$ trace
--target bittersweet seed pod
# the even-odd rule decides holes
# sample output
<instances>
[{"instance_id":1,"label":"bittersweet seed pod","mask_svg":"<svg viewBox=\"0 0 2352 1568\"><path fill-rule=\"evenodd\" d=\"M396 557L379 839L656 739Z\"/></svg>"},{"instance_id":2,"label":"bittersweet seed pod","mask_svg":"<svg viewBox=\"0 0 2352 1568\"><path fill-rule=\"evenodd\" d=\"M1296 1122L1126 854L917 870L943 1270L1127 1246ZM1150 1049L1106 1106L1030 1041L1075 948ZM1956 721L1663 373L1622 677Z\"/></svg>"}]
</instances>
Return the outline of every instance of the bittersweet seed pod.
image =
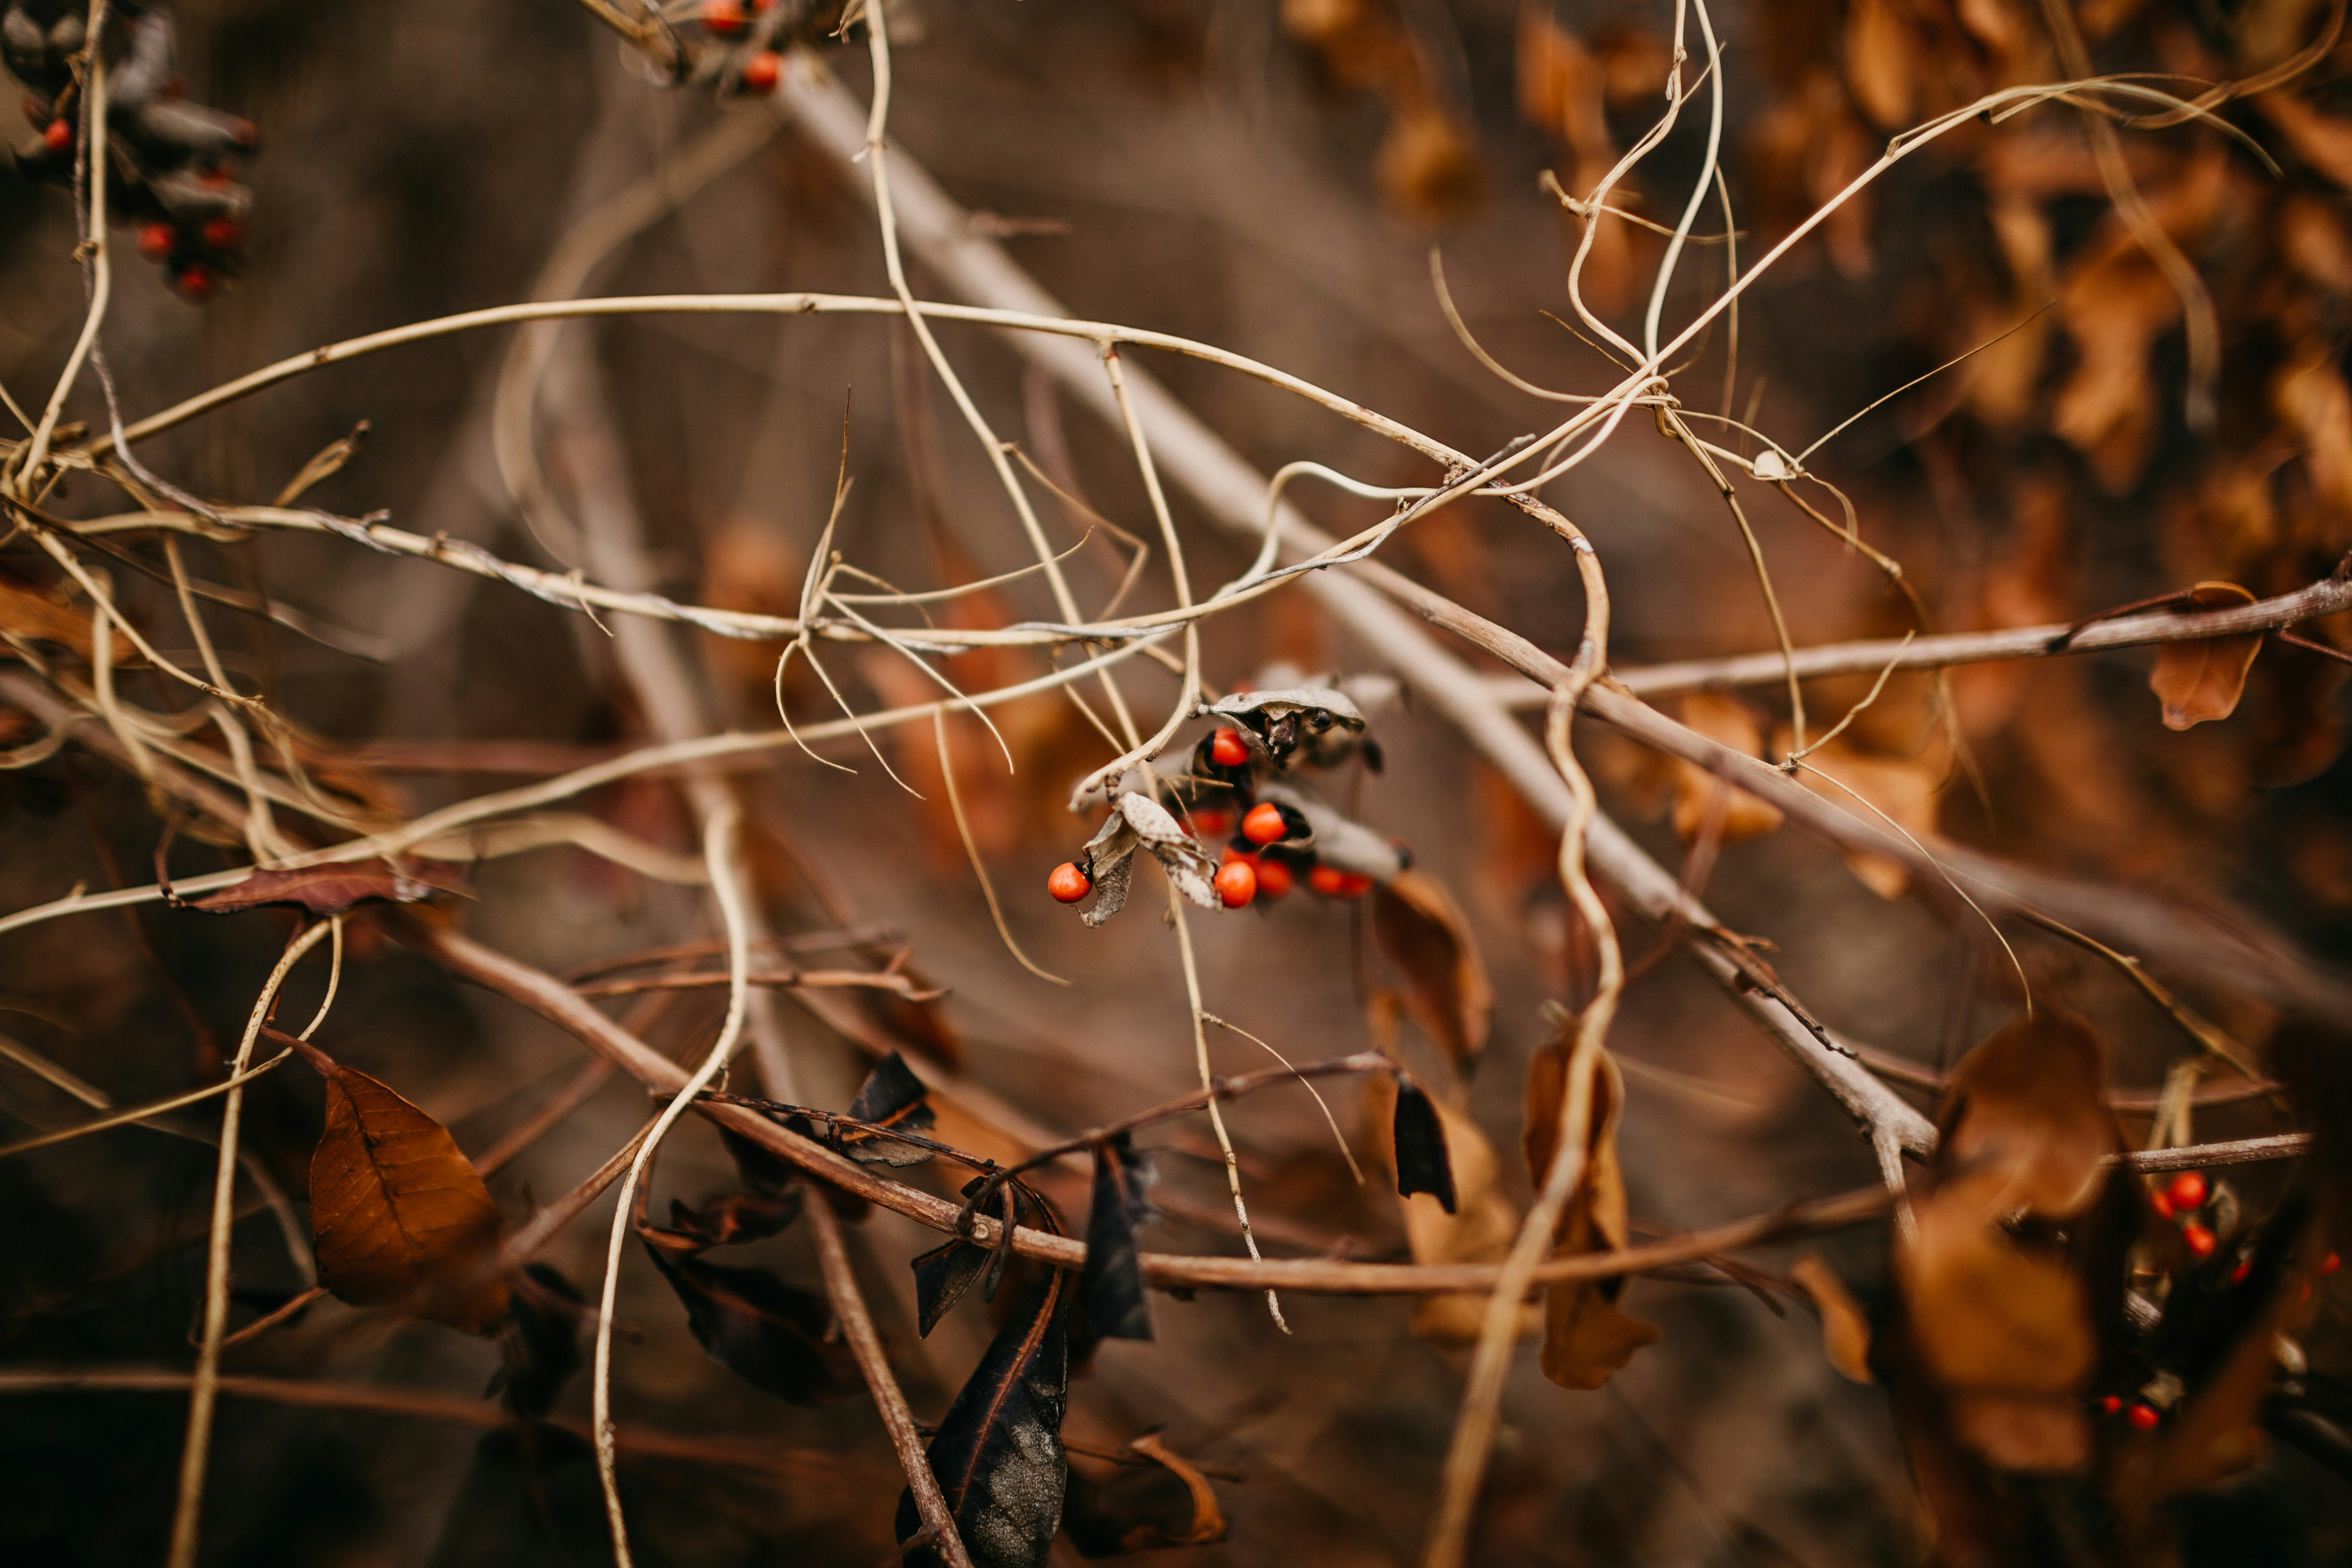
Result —
<instances>
[{"instance_id":1,"label":"bittersweet seed pod","mask_svg":"<svg viewBox=\"0 0 2352 1568\"><path fill-rule=\"evenodd\" d=\"M1049 875L1047 888L1052 897L1063 903L1074 903L1086 898L1091 890L1091 882L1086 873L1074 862L1065 862L1055 868Z\"/></svg>"},{"instance_id":2,"label":"bittersweet seed pod","mask_svg":"<svg viewBox=\"0 0 2352 1568\"><path fill-rule=\"evenodd\" d=\"M1244 907L1250 903L1255 895L1258 884L1257 872L1249 860L1237 858L1223 866L1214 879L1217 892L1224 907L1232 909Z\"/></svg>"},{"instance_id":3,"label":"bittersweet seed pod","mask_svg":"<svg viewBox=\"0 0 2352 1568\"><path fill-rule=\"evenodd\" d=\"M1287 837L1289 830L1280 809L1271 802L1261 802L1252 807L1242 821L1242 835L1251 842L1261 845L1275 843Z\"/></svg>"}]
</instances>

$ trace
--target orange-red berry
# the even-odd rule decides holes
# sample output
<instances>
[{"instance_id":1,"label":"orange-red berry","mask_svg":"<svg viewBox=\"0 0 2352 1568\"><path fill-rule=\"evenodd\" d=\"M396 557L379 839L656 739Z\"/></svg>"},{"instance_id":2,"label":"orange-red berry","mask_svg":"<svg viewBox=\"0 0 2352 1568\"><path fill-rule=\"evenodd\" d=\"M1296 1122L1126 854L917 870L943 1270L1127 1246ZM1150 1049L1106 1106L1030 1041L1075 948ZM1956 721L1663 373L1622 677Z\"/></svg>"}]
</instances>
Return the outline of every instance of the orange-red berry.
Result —
<instances>
[{"instance_id":1,"label":"orange-red berry","mask_svg":"<svg viewBox=\"0 0 2352 1568\"><path fill-rule=\"evenodd\" d=\"M1211 744L1211 760L1220 766L1235 767L1244 765L1249 761L1249 752L1237 731L1231 728L1218 728L1213 734Z\"/></svg>"},{"instance_id":2,"label":"orange-red berry","mask_svg":"<svg viewBox=\"0 0 2352 1568\"><path fill-rule=\"evenodd\" d=\"M1202 807L1191 812L1190 818L1192 828L1198 836L1205 839L1225 838L1233 829L1234 813L1227 807Z\"/></svg>"},{"instance_id":3,"label":"orange-red berry","mask_svg":"<svg viewBox=\"0 0 2352 1568\"><path fill-rule=\"evenodd\" d=\"M745 13L737 0L704 0L698 14L705 28L715 34L730 35L741 32L748 23Z\"/></svg>"},{"instance_id":4,"label":"orange-red berry","mask_svg":"<svg viewBox=\"0 0 2352 1568\"><path fill-rule=\"evenodd\" d=\"M2135 1428L2143 1431L2153 1431L2159 1424L2160 1416L2154 1408L2145 1404L2135 1404L2129 1408L2126 1418Z\"/></svg>"},{"instance_id":5,"label":"orange-red berry","mask_svg":"<svg viewBox=\"0 0 2352 1568\"><path fill-rule=\"evenodd\" d=\"M202 234L205 243L217 249L232 249L242 240L242 226L236 218L222 216L209 220L203 227Z\"/></svg>"},{"instance_id":6,"label":"orange-red berry","mask_svg":"<svg viewBox=\"0 0 2352 1568\"><path fill-rule=\"evenodd\" d=\"M2322 1261L2318 1271L2323 1277L2334 1275L2340 1266L2340 1258L2337 1253L2330 1251Z\"/></svg>"},{"instance_id":7,"label":"orange-red berry","mask_svg":"<svg viewBox=\"0 0 2352 1568\"><path fill-rule=\"evenodd\" d=\"M1241 908L1250 903L1257 891L1257 872L1248 859L1235 858L1222 867L1214 879L1216 889L1225 908Z\"/></svg>"},{"instance_id":8,"label":"orange-red berry","mask_svg":"<svg viewBox=\"0 0 2352 1568\"><path fill-rule=\"evenodd\" d=\"M69 121L62 118L53 120L45 129L42 138L45 147L51 152L62 152L70 147L73 142L73 127Z\"/></svg>"},{"instance_id":9,"label":"orange-red berry","mask_svg":"<svg viewBox=\"0 0 2352 1568\"><path fill-rule=\"evenodd\" d=\"M1091 882L1086 872L1074 862L1065 862L1058 866L1049 874L1047 889L1052 897L1062 903L1074 903L1086 898L1091 890Z\"/></svg>"},{"instance_id":10,"label":"orange-red berry","mask_svg":"<svg viewBox=\"0 0 2352 1568\"><path fill-rule=\"evenodd\" d=\"M1316 893L1331 898L1354 898L1368 890L1371 884L1370 878L1318 863L1308 872L1308 885Z\"/></svg>"},{"instance_id":11,"label":"orange-red berry","mask_svg":"<svg viewBox=\"0 0 2352 1568\"><path fill-rule=\"evenodd\" d=\"M1295 884L1295 876L1290 867L1283 861L1270 858L1257 859L1256 869L1259 893L1268 899L1278 899L1291 891Z\"/></svg>"},{"instance_id":12,"label":"orange-red berry","mask_svg":"<svg viewBox=\"0 0 2352 1568\"><path fill-rule=\"evenodd\" d=\"M151 259L160 260L169 256L176 243L176 231L170 223L153 220L140 226L138 233L137 246L142 255Z\"/></svg>"},{"instance_id":13,"label":"orange-red berry","mask_svg":"<svg viewBox=\"0 0 2352 1568\"><path fill-rule=\"evenodd\" d=\"M2231 1269L2229 1281L2233 1285L2242 1283L2250 1275L2252 1268L2252 1259L2242 1258Z\"/></svg>"},{"instance_id":14,"label":"orange-red berry","mask_svg":"<svg viewBox=\"0 0 2352 1568\"><path fill-rule=\"evenodd\" d=\"M2208 1182L2200 1172L2185 1171L2176 1175L2165 1189L2166 1196L2176 1212L2192 1211L2203 1205L2209 1194Z\"/></svg>"},{"instance_id":15,"label":"orange-red berry","mask_svg":"<svg viewBox=\"0 0 2352 1568\"><path fill-rule=\"evenodd\" d=\"M200 301L208 298L215 289L215 278L207 268L198 265L189 267L180 273L174 280L181 293L191 301Z\"/></svg>"},{"instance_id":16,"label":"orange-red berry","mask_svg":"<svg viewBox=\"0 0 2352 1568\"><path fill-rule=\"evenodd\" d=\"M2109 1394L2103 1397L2099 1402L2100 1408L2106 1414L2113 1415L2120 1412L2122 1402L2119 1395Z\"/></svg>"},{"instance_id":17,"label":"orange-red berry","mask_svg":"<svg viewBox=\"0 0 2352 1568\"><path fill-rule=\"evenodd\" d=\"M2212 1230L2205 1226L2192 1221L2182 1225L2181 1231L2183 1243L2192 1257L2201 1259L2210 1256L2216 1247L2216 1237Z\"/></svg>"},{"instance_id":18,"label":"orange-red berry","mask_svg":"<svg viewBox=\"0 0 2352 1568\"><path fill-rule=\"evenodd\" d=\"M2166 1190L2159 1189L2150 1194L2151 1205L2159 1216L2169 1219L2175 1216L2175 1208Z\"/></svg>"},{"instance_id":19,"label":"orange-red berry","mask_svg":"<svg viewBox=\"0 0 2352 1568\"><path fill-rule=\"evenodd\" d=\"M1242 820L1242 835L1251 842L1261 845L1275 843L1287 837L1289 829L1279 808L1271 802L1261 802L1251 808Z\"/></svg>"},{"instance_id":20,"label":"orange-red berry","mask_svg":"<svg viewBox=\"0 0 2352 1568\"><path fill-rule=\"evenodd\" d=\"M741 83L747 90L759 93L772 92L781 81L783 71L783 58L772 50L763 50L753 54L742 66Z\"/></svg>"}]
</instances>

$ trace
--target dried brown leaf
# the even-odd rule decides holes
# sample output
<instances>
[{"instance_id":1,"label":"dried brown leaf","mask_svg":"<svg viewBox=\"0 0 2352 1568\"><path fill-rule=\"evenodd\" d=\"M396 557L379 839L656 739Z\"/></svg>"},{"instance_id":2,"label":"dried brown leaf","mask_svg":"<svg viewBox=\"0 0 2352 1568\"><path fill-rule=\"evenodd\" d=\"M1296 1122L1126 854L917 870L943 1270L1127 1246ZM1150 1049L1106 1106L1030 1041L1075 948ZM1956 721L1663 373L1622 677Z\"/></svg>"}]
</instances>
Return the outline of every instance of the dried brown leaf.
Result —
<instances>
[{"instance_id":1,"label":"dried brown leaf","mask_svg":"<svg viewBox=\"0 0 2352 1568\"><path fill-rule=\"evenodd\" d=\"M1822 1316L1823 1346L1828 1360L1840 1373L1854 1383L1870 1384L1875 1380L1869 1363L1870 1331L1865 1313L1845 1285L1818 1255L1807 1255L1791 1267L1790 1276L1814 1304Z\"/></svg>"},{"instance_id":2,"label":"dried brown leaf","mask_svg":"<svg viewBox=\"0 0 2352 1568\"><path fill-rule=\"evenodd\" d=\"M426 867L415 860L399 864L378 862L331 862L293 869L260 868L240 883L199 899L184 901L182 907L225 914L268 907L293 907L320 917L341 913L363 901L414 903L455 888L454 868L434 868L435 879L426 879Z\"/></svg>"},{"instance_id":3,"label":"dried brown leaf","mask_svg":"<svg viewBox=\"0 0 2352 1568\"><path fill-rule=\"evenodd\" d=\"M1425 1264L1497 1263L1507 1255L1519 1226L1519 1211L1499 1186L1496 1151L1475 1122L1442 1097L1430 1096L1442 1122L1455 1188L1455 1212L1448 1214L1436 1197L1423 1193L1400 1198L1411 1252L1414 1261ZM1489 1297L1482 1292L1419 1297L1411 1313L1412 1332L1434 1343L1465 1347L1477 1342ZM1366 1126L1393 1175L1394 1155L1391 1141L1396 1088L1385 1074L1366 1080ZM1523 1338L1538 1332L1541 1321L1537 1307L1523 1307L1517 1331Z\"/></svg>"},{"instance_id":4,"label":"dried brown leaf","mask_svg":"<svg viewBox=\"0 0 2352 1568\"><path fill-rule=\"evenodd\" d=\"M1673 825L1679 838L1686 845L1697 839L1717 790L1728 791L1719 843L1726 846L1774 832L1785 818L1779 808L1727 784L1708 771L1678 758L1675 763ZM1695 692L1682 699L1679 714L1685 727L1752 758L1763 756L1763 730L1754 711L1733 696L1712 692Z\"/></svg>"},{"instance_id":5,"label":"dried brown leaf","mask_svg":"<svg viewBox=\"0 0 2352 1568\"><path fill-rule=\"evenodd\" d=\"M1639 1350L1659 1338L1660 1330L1626 1313L1617 1304L1627 1280L1622 1276L1607 1279L1565 1281L1546 1290L1541 1369L1550 1381L1572 1390L1598 1389ZM1554 1258L1622 1249L1629 1242L1627 1195L1615 1141L1623 1101L1623 1080L1612 1058L1603 1052L1598 1059L1588 1161L1582 1180L1555 1231ZM1534 1181L1545 1182L1557 1148L1567 1080L1570 1044L1564 1034L1534 1053L1528 1068L1523 1146Z\"/></svg>"},{"instance_id":6,"label":"dried brown leaf","mask_svg":"<svg viewBox=\"0 0 2352 1568\"><path fill-rule=\"evenodd\" d=\"M1373 928L1381 949L1409 979L1408 1003L1417 1022L1444 1051L1456 1071L1466 1073L1486 1044L1495 998L1486 967L1464 915L1444 885L1424 872L1407 870L1376 890Z\"/></svg>"},{"instance_id":7,"label":"dried brown leaf","mask_svg":"<svg viewBox=\"0 0 2352 1568\"><path fill-rule=\"evenodd\" d=\"M2263 638L2259 634L2165 644L2159 650L2148 681L2162 704L2165 727L2180 731L2204 721L2226 718L2235 710ZM2220 609L2254 602L2255 595L2239 585L2220 582L2202 582L2187 592L2196 609Z\"/></svg>"},{"instance_id":8,"label":"dried brown leaf","mask_svg":"<svg viewBox=\"0 0 2352 1568\"><path fill-rule=\"evenodd\" d=\"M483 1273L502 1222L480 1176L440 1123L379 1081L304 1046L301 1053L326 1083L326 1122L310 1167L311 1220L320 1281L340 1299L354 1306L386 1306L474 1332L486 1331L506 1315L509 1288L503 1279Z\"/></svg>"}]
</instances>

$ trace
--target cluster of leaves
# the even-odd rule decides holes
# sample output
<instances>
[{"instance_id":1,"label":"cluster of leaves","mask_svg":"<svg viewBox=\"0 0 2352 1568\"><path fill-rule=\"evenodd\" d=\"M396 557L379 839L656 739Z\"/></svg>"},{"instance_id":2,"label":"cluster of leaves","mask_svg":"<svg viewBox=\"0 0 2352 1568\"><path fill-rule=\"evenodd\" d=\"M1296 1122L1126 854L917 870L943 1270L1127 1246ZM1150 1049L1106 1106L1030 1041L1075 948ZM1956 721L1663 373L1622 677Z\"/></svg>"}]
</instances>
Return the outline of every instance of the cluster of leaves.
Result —
<instances>
[{"instance_id":1,"label":"cluster of leaves","mask_svg":"<svg viewBox=\"0 0 2352 1568\"><path fill-rule=\"evenodd\" d=\"M185 100L174 59L174 26L167 10L127 3L107 12L106 35L96 45L105 61L107 209L110 216L135 226L141 253L164 265L178 291L194 301L205 299L239 267L252 196L241 175L258 142L252 122ZM37 134L15 151L16 166L28 179L73 185L79 159L89 12L70 0L12 0L0 18L0 59L27 89L23 110Z\"/></svg>"}]
</instances>

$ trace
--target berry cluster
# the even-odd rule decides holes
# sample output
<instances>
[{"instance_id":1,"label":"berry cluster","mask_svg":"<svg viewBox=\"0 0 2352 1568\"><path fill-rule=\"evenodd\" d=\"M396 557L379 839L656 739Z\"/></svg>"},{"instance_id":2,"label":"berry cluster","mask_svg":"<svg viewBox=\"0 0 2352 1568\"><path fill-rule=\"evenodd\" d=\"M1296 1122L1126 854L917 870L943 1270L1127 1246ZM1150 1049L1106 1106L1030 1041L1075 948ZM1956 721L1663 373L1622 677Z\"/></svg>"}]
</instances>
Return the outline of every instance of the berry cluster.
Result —
<instances>
[{"instance_id":1,"label":"berry cluster","mask_svg":"<svg viewBox=\"0 0 2352 1568\"><path fill-rule=\"evenodd\" d=\"M1203 844L1225 840L1213 885L1221 906L1233 910L1286 896L1301 881L1325 899L1353 899L1404 869L1411 858L1404 847L1341 816L1291 775L1297 766L1330 769L1358 759L1377 772L1380 750L1365 733L1366 721L1349 695L1329 688L1280 687L1237 692L1203 711L1229 721L1213 729L1195 745L1188 772L1163 785L1168 803ZM1094 889L1090 868L1074 860L1056 867L1048 879L1048 892L1060 902L1078 903Z\"/></svg>"},{"instance_id":2,"label":"berry cluster","mask_svg":"<svg viewBox=\"0 0 2352 1568\"><path fill-rule=\"evenodd\" d=\"M238 265L252 195L240 177L257 140L251 122L185 100L174 64L174 34L168 13L128 2L112 10L100 47L106 65L106 190L109 214L135 226L140 253L164 265L178 291L194 301L206 299ZM83 9L67 0L11 0L0 19L0 59L28 89L23 110L38 134L15 151L16 167L30 180L71 186L79 160L81 62L88 42Z\"/></svg>"},{"instance_id":3,"label":"berry cluster","mask_svg":"<svg viewBox=\"0 0 2352 1568\"><path fill-rule=\"evenodd\" d=\"M823 0L700 0L694 12L700 30L712 47L693 50L688 58L683 79L728 97L771 94L783 79L787 62L784 51L796 42L811 41L837 24L841 5Z\"/></svg>"}]
</instances>

